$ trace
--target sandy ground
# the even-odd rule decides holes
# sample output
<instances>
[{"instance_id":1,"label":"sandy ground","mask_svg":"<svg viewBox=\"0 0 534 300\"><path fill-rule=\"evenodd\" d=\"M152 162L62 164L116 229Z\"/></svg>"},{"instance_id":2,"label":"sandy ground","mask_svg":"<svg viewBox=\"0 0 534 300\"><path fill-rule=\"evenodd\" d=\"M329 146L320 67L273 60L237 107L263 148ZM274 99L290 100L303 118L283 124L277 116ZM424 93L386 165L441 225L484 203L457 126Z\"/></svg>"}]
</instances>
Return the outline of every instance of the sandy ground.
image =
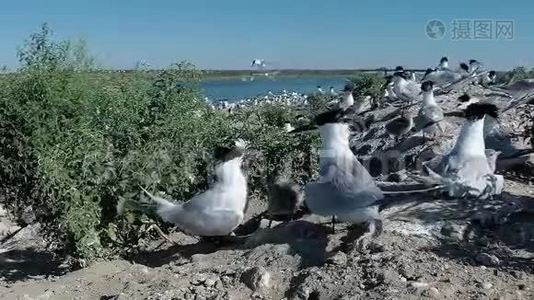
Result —
<instances>
[{"instance_id":1,"label":"sandy ground","mask_svg":"<svg viewBox=\"0 0 534 300\"><path fill-rule=\"evenodd\" d=\"M130 260L121 259L99 262L81 270L66 272L63 260L46 251L38 233L38 224L18 230L0 211L0 299L423 299L534 299L534 185L507 173L504 194L487 201L443 199L428 193L393 198L381 213L385 218L383 234L372 242L366 251L358 251L354 246L355 239L361 235L363 229L338 224L334 234L325 221L311 216L295 221L257 230L250 236L236 238L220 246L178 233L170 236L178 245L153 240L143 252ZM422 144L419 137L410 138L395 147L384 143L383 123L376 122L369 130L355 138L354 151L364 157L366 152L374 153L379 149L393 149L403 153L403 160L409 153L443 152L443 147L450 144L450 139L438 139L431 148ZM266 208L262 203L252 203L248 224L253 229L266 222L252 218ZM449 125L451 133L458 129L459 120L453 118ZM508 124L515 118L511 111Z\"/></svg>"},{"instance_id":2,"label":"sandy ground","mask_svg":"<svg viewBox=\"0 0 534 300\"><path fill-rule=\"evenodd\" d=\"M218 246L177 233L171 237L180 245L165 244L160 249L149 249L131 261L119 260L100 262L81 270L61 274L61 262L45 252L26 250L15 250L0 254L0 299L285 299L417 299L424 298L447 299L534 299L534 199L530 197L534 188L530 185L509 181L504 194L498 199L477 203L472 201L432 199L425 195L395 202L382 212L386 219L384 233L363 252L357 251L352 243L359 234L358 228L349 230L340 224L333 235L329 226L316 224L317 220L311 217L259 231L250 238L236 241L228 245Z\"/></svg>"}]
</instances>

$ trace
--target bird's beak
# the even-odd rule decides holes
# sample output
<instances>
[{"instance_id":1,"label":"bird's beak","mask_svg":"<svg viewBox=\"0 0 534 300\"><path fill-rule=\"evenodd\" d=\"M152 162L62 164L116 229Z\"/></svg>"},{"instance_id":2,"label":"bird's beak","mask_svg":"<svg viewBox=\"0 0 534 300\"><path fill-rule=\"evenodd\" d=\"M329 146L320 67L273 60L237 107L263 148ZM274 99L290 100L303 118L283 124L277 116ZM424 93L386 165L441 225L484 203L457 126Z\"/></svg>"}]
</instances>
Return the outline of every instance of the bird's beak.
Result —
<instances>
[{"instance_id":1,"label":"bird's beak","mask_svg":"<svg viewBox=\"0 0 534 300\"><path fill-rule=\"evenodd\" d=\"M303 132L312 131L318 129L318 127L314 124L307 124L309 125L305 125L298 127L288 133L294 134Z\"/></svg>"}]
</instances>

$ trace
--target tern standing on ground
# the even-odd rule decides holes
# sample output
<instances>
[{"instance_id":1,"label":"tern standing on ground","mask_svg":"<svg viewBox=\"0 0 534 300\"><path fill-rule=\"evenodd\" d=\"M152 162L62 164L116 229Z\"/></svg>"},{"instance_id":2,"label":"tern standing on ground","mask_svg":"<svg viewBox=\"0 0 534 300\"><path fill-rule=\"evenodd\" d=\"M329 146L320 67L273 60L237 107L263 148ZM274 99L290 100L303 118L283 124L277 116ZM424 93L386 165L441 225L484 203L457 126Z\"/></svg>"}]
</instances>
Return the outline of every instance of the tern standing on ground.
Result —
<instances>
[{"instance_id":1,"label":"tern standing on ground","mask_svg":"<svg viewBox=\"0 0 534 300\"><path fill-rule=\"evenodd\" d=\"M402 72L398 72L394 73L393 79L394 85L393 90L397 98L402 100L411 104L416 101L419 97L421 89L420 84L412 80L411 79L411 73L406 71Z\"/></svg>"},{"instance_id":2,"label":"tern standing on ground","mask_svg":"<svg viewBox=\"0 0 534 300\"><path fill-rule=\"evenodd\" d=\"M465 112L466 120L457 139L454 147L450 153L444 157L436 170L440 179L447 189L450 197L477 197L483 199L493 195L500 194L502 190L504 181L502 176L493 174L494 169L489 165L486 153L484 137L484 120L486 115L497 118L498 109L495 105L487 103L475 103L468 106Z\"/></svg>"},{"instance_id":3,"label":"tern standing on ground","mask_svg":"<svg viewBox=\"0 0 534 300\"><path fill-rule=\"evenodd\" d=\"M444 118L443 110L441 108L437 103L434 98L433 91L433 83L430 81L426 81L422 83L421 88L423 96L422 104L417 116L414 120L416 130L423 130L423 136L433 130L434 125L443 120Z\"/></svg>"},{"instance_id":4,"label":"tern standing on ground","mask_svg":"<svg viewBox=\"0 0 534 300\"><path fill-rule=\"evenodd\" d=\"M241 169L244 147L243 142L236 142L236 146L231 148L223 147L216 148L215 153L215 158L219 161L215 169L216 182L209 190L196 196L184 203L174 203L160 197L155 196L143 189L157 204L157 213L164 221L175 224L185 233L192 235L208 237L213 236L225 236L230 234L242 223L247 200L247 184L246 179Z\"/></svg>"},{"instance_id":5,"label":"tern standing on ground","mask_svg":"<svg viewBox=\"0 0 534 300\"><path fill-rule=\"evenodd\" d=\"M380 235L382 228L382 222L379 215L377 201L383 199L383 195L370 175L353 154L349 146L349 126L345 123L344 112L340 108L318 115L315 120L320 132L322 143L319 161L319 179L315 182L310 183L305 186L305 202L312 213L319 215L336 217L341 221L353 224L367 224L367 232L358 241L358 246L363 248L365 242L372 236Z\"/></svg>"}]
</instances>

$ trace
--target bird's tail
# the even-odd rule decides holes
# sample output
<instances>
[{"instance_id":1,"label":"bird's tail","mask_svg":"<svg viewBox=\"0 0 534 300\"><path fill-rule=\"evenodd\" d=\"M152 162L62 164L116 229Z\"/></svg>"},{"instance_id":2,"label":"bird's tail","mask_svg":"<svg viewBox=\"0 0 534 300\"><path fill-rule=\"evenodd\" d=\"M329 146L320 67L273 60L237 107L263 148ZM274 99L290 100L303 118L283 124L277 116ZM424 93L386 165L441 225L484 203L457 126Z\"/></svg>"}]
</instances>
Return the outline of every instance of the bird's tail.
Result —
<instances>
[{"instance_id":1,"label":"bird's tail","mask_svg":"<svg viewBox=\"0 0 534 300\"><path fill-rule=\"evenodd\" d=\"M131 211L135 211L148 214L156 212L161 218L167 221L169 213L171 213L177 206L177 205L163 198L154 195L149 192L144 188L140 187L149 197L152 200L148 202L141 200L128 200L124 198L119 199L116 207L118 215L122 215L127 210Z\"/></svg>"},{"instance_id":2,"label":"bird's tail","mask_svg":"<svg viewBox=\"0 0 534 300\"><path fill-rule=\"evenodd\" d=\"M162 208L176 206L173 203L161 197L156 196L147 191L145 188L141 187L140 187L157 205L158 206L158 210Z\"/></svg>"}]
</instances>

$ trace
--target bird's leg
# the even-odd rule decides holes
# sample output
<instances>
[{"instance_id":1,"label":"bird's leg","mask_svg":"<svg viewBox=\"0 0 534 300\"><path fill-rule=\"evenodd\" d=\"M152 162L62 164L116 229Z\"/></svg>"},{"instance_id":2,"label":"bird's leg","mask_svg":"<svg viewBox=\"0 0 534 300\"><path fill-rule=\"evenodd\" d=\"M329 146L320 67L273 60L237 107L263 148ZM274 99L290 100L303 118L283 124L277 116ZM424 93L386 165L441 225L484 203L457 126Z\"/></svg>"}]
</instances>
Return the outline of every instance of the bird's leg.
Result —
<instances>
[{"instance_id":1,"label":"bird's leg","mask_svg":"<svg viewBox=\"0 0 534 300\"><path fill-rule=\"evenodd\" d=\"M268 227L269 228L271 228L272 224L272 220L269 220Z\"/></svg>"},{"instance_id":2,"label":"bird's leg","mask_svg":"<svg viewBox=\"0 0 534 300\"><path fill-rule=\"evenodd\" d=\"M168 242L172 244L179 245L179 244L172 240L166 235L163 232L159 226L155 224L151 224L146 230L147 231L155 230L160 236Z\"/></svg>"},{"instance_id":3,"label":"bird's leg","mask_svg":"<svg viewBox=\"0 0 534 300\"><path fill-rule=\"evenodd\" d=\"M336 221L335 216L332 216L332 224L331 222L332 226L332 233L335 233L335 223Z\"/></svg>"},{"instance_id":4,"label":"bird's leg","mask_svg":"<svg viewBox=\"0 0 534 300\"><path fill-rule=\"evenodd\" d=\"M375 220L368 221L364 224L367 228L364 234L357 239L356 242L356 246L358 251L362 252L366 250L368 246L371 239L377 237L382 233L383 229L383 224L382 220L378 219L373 219Z\"/></svg>"}]
</instances>

